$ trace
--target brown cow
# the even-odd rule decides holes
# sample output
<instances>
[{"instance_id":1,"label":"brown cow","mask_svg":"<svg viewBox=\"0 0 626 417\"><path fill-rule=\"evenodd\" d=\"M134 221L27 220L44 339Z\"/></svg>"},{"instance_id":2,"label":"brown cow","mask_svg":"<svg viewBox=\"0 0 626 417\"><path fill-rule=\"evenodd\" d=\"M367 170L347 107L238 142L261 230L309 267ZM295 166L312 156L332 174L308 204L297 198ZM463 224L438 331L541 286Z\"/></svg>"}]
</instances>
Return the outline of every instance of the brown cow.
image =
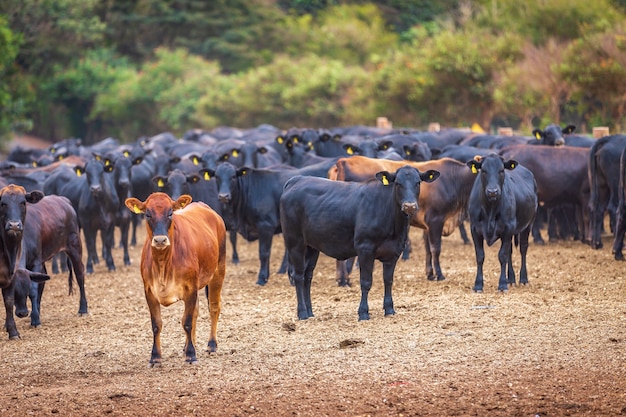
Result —
<instances>
[{"instance_id":1,"label":"brown cow","mask_svg":"<svg viewBox=\"0 0 626 417\"><path fill-rule=\"evenodd\" d=\"M0 189L0 285L6 312L5 327L10 339L18 339L19 335L14 318L14 294L16 285L30 285L28 278L38 282L50 279L47 275L18 269L23 250L24 224L26 219L27 203L35 204L41 200L44 196L42 192L38 191L27 192L23 187L14 184L10 184Z\"/></svg>"},{"instance_id":2,"label":"brown cow","mask_svg":"<svg viewBox=\"0 0 626 417\"><path fill-rule=\"evenodd\" d=\"M209 351L214 352L217 347L216 337L218 320L221 308L221 291L225 275L226 243L226 230L222 218L206 204L201 202L192 202L191 196L183 195L174 201L166 193L158 192L150 194L144 203L136 198L127 198L124 203L135 214L145 214L147 235L142 252L140 267L147 303L150 311L153 335L153 346L150 362L151 366L159 366L162 359L160 337L162 326L160 306L168 306L182 299L185 304L182 325L186 335L186 341L184 349L187 362L196 364L195 335L198 312L198 290L204 287L208 301L211 319L211 332L208 344Z\"/></svg>"},{"instance_id":3,"label":"brown cow","mask_svg":"<svg viewBox=\"0 0 626 417\"><path fill-rule=\"evenodd\" d=\"M423 184L419 197L419 209L411 221L411 225L423 229L426 255L426 271L427 279L440 281L445 279L440 266L441 238L451 234L459 223L459 219L465 216L469 196L475 177L464 164L451 158L445 158L423 162L401 161L368 158L361 156L355 156L348 158L342 158L337 161L336 179L343 181L361 181L373 178L377 172L386 171L394 172L405 164L416 168L421 172L432 170L439 171L441 175L438 181ZM342 281L346 271L342 265L338 265L338 281ZM333 179L333 168L329 172L329 178Z\"/></svg>"}]
</instances>

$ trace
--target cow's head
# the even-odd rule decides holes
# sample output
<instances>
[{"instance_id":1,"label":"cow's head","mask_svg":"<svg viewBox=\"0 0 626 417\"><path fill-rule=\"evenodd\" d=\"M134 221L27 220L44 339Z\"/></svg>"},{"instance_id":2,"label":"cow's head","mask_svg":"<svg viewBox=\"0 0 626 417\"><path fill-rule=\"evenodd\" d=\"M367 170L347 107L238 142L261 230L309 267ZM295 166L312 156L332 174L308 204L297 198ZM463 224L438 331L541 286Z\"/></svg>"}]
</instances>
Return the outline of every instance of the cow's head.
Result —
<instances>
[{"instance_id":1,"label":"cow's head","mask_svg":"<svg viewBox=\"0 0 626 417\"><path fill-rule=\"evenodd\" d=\"M493 153L485 156L477 156L473 159L467 162L467 166L471 169L473 173L479 175L478 180L480 180L483 194L487 201L492 203L498 201L501 197L505 176L505 170L512 170L518 166L518 162L514 160L509 160L505 161L500 155Z\"/></svg>"},{"instance_id":2,"label":"cow's head","mask_svg":"<svg viewBox=\"0 0 626 417\"><path fill-rule=\"evenodd\" d=\"M570 134L574 132L576 128L574 125L569 125L563 129L559 126L555 124L550 124L544 130L538 129L533 129L533 135L542 145L553 146L561 146L565 145L565 140L563 135Z\"/></svg>"},{"instance_id":3,"label":"cow's head","mask_svg":"<svg viewBox=\"0 0 626 417\"><path fill-rule=\"evenodd\" d=\"M430 183L434 181L440 176L440 172L435 170L431 170L421 173L415 168L409 166L405 166L392 173L387 171L383 171L376 173L376 179L381 182L384 186L393 186L394 198L399 205L404 214L411 217L418 211L418 201L422 182Z\"/></svg>"},{"instance_id":4,"label":"cow's head","mask_svg":"<svg viewBox=\"0 0 626 417\"><path fill-rule=\"evenodd\" d=\"M21 238L24 226L23 224L26 216L26 202L33 204L39 202L44 196L43 192L35 190L27 193L23 187L11 184L0 190L0 223L4 228L3 233L7 236L14 239Z\"/></svg>"},{"instance_id":5,"label":"cow's head","mask_svg":"<svg viewBox=\"0 0 626 417\"><path fill-rule=\"evenodd\" d=\"M153 249L162 250L166 249L170 247L173 228L173 215L174 211L181 209L188 205L192 201L192 197L188 195L183 195L174 201L165 193L157 192L152 194L143 203L138 199L133 197L125 200L125 204L134 214L144 214L146 220L148 232L148 238L151 239L151 245Z\"/></svg>"},{"instance_id":6,"label":"cow's head","mask_svg":"<svg viewBox=\"0 0 626 417\"><path fill-rule=\"evenodd\" d=\"M250 168L246 167L238 168L227 162L219 164L216 170L206 169L199 170L200 175L204 176L205 179L215 178L218 190L218 198L222 204L226 204L231 203L232 195L237 188L237 181L239 177L247 175L250 171Z\"/></svg>"}]
</instances>

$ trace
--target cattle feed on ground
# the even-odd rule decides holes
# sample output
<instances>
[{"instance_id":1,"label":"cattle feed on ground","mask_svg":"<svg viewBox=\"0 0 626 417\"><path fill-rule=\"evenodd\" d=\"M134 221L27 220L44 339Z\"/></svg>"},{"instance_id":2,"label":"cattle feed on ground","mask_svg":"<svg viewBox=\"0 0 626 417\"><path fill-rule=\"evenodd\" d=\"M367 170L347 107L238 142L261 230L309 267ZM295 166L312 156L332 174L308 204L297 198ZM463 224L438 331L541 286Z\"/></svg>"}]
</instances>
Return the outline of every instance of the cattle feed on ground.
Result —
<instances>
[{"instance_id":1,"label":"cattle feed on ground","mask_svg":"<svg viewBox=\"0 0 626 417\"><path fill-rule=\"evenodd\" d=\"M311 283L314 269L320 252L339 260L359 256L361 300L358 310L359 320L369 320L368 294L372 285L372 273L375 259L383 263L384 296L383 307L386 315L395 314L392 297L393 275L398 258L405 248L411 219L419 209L418 202L421 182L434 182L440 175L438 171L430 170L421 173L415 168L406 166L393 173L383 171L376 173L375 179L362 183L341 182L315 177L297 176L287 181L280 202L280 217L285 245L289 258L289 275L296 288L298 318L302 320L313 317L311 298Z\"/></svg>"},{"instance_id":2,"label":"cattle feed on ground","mask_svg":"<svg viewBox=\"0 0 626 417\"><path fill-rule=\"evenodd\" d=\"M537 188L532 172L512 160L505 160L495 153L469 161L467 165L476 176L470 196L468 211L471 225L471 233L475 248L477 268L475 283L473 288L475 292L483 292L483 265L485 256L484 241L490 247L500 238L501 246L498 255L501 269L498 287L499 291L504 292L508 290L508 286L516 283L512 260L512 242L514 238L519 245L521 256L521 265L519 277L519 284L528 284L526 260L530 230L536 214L537 204Z\"/></svg>"},{"instance_id":3,"label":"cattle feed on ground","mask_svg":"<svg viewBox=\"0 0 626 417\"><path fill-rule=\"evenodd\" d=\"M217 348L217 330L218 320L221 310L221 293L226 271L226 230L222 218L206 204L201 202L192 202L191 196L183 195L173 201L166 193L157 192L152 194L143 202L136 198L127 198L124 203L134 214L145 214L147 235L142 251L140 269L144 285L145 296L150 312L153 335L153 344L150 366L159 366L162 359L160 334L162 329L161 305L168 306L179 300L184 301L185 306L182 321L182 325L186 335L186 342L184 348L187 363L196 363L196 323L198 315L198 291L204 287L210 311L211 326L208 350L213 353Z\"/></svg>"}]
</instances>

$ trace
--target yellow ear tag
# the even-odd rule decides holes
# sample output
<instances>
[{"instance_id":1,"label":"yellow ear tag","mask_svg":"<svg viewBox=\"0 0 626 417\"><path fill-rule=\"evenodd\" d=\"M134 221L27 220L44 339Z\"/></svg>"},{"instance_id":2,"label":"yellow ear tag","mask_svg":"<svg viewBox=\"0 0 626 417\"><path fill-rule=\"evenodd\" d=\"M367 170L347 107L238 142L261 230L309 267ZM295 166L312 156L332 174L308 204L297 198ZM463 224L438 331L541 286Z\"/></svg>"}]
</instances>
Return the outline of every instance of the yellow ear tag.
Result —
<instances>
[{"instance_id":1,"label":"yellow ear tag","mask_svg":"<svg viewBox=\"0 0 626 417\"><path fill-rule=\"evenodd\" d=\"M136 205L134 205L133 208L134 213L137 214L141 214L141 212L140 208Z\"/></svg>"},{"instance_id":2,"label":"yellow ear tag","mask_svg":"<svg viewBox=\"0 0 626 417\"><path fill-rule=\"evenodd\" d=\"M58 159L59 161L63 159L64 159L63 155L59 155Z\"/></svg>"},{"instance_id":3,"label":"yellow ear tag","mask_svg":"<svg viewBox=\"0 0 626 417\"><path fill-rule=\"evenodd\" d=\"M350 147L346 149L346 152L348 155L352 155L354 152L352 148Z\"/></svg>"},{"instance_id":4,"label":"yellow ear tag","mask_svg":"<svg viewBox=\"0 0 626 417\"><path fill-rule=\"evenodd\" d=\"M159 179L157 183L157 186L161 188L164 187L165 184L163 180L161 179Z\"/></svg>"},{"instance_id":5,"label":"yellow ear tag","mask_svg":"<svg viewBox=\"0 0 626 417\"><path fill-rule=\"evenodd\" d=\"M471 166L471 171L473 174L477 174L478 172L478 171L474 165Z\"/></svg>"},{"instance_id":6,"label":"yellow ear tag","mask_svg":"<svg viewBox=\"0 0 626 417\"><path fill-rule=\"evenodd\" d=\"M109 166L111 163L109 159L105 159L104 164L105 166Z\"/></svg>"},{"instance_id":7,"label":"yellow ear tag","mask_svg":"<svg viewBox=\"0 0 626 417\"><path fill-rule=\"evenodd\" d=\"M130 152L128 151L124 151L123 154L126 158L127 157L130 155Z\"/></svg>"},{"instance_id":8,"label":"yellow ear tag","mask_svg":"<svg viewBox=\"0 0 626 417\"><path fill-rule=\"evenodd\" d=\"M278 136L276 140L278 142L276 143L283 144L284 140L283 137L279 136L279 138Z\"/></svg>"},{"instance_id":9,"label":"yellow ear tag","mask_svg":"<svg viewBox=\"0 0 626 417\"><path fill-rule=\"evenodd\" d=\"M50 149L50 151L52 154L56 153L56 149L55 148L51 148L53 149Z\"/></svg>"},{"instance_id":10,"label":"yellow ear tag","mask_svg":"<svg viewBox=\"0 0 626 417\"><path fill-rule=\"evenodd\" d=\"M386 176L382 176L382 181L383 185L388 186L389 184L389 182Z\"/></svg>"},{"instance_id":11,"label":"yellow ear tag","mask_svg":"<svg viewBox=\"0 0 626 417\"><path fill-rule=\"evenodd\" d=\"M429 179L433 179L434 175L435 174L430 174L429 177Z\"/></svg>"},{"instance_id":12,"label":"yellow ear tag","mask_svg":"<svg viewBox=\"0 0 626 417\"><path fill-rule=\"evenodd\" d=\"M37 167L38 165L36 161L33 161L32 163L32 167Z\"/></svg>"},{"instance_id":13,"label":"yellow ear tag","mask_svg":"<svg viewBox=\"0 0 626 417\"><path fill-rule=\"evenodd\" d=\"M210 177L207 171L206 173L205 171L204 175L204 179L207 181L211 180L210 179Z\"/></svg>"},{"instance_id":14,"label":"yellow ear tag","mask_svg":"<svg viewBox=\"0 0 626 417\"><path fill-rule=\"evenodd\" d=\"M232 152L232 156L235 157L239 156L238 155L238 151L237 150L233 150Z\"/></svg>"},{"instance_id":15,"label":"yellow ear tag","mask_svg":"<svg viewBox=\"0 0 626 417\"><path fill-rule=\"evenodd\" d=\"M516 165L512 163L511 165L511 169L514 169Z\"/></svg>"},{"instance_id":16,"label":"yellow ear tag","mask_svg":"<svg viewBox=\"0 0 626 417\"><path fill-rule=\"evenodd\" d=\"M541 136L539 132L538 131L535 135L536 139L540 140L541 138Z\"/></svg>"},{"instance_id":17,"label":"yellow ear tag","mask_svg":"<svg viewBox=\"0 0 626 417\"><path fill-rule=\"evenodd\" d=\"M80 170L76 170L78 171L75 171L77 176L80 177L82 175L82 171Z\"/></svg>"},{"instance_id":18,"label":"yellow ear tag","mask_svg":"<svg viewBox=\"0 0 626 417\"><path fill-rule=\"evenodd\" d=\"M194 165L198 165L198 158L196 157L194 157L192 161Z\"/></svg>"}]
</instances>

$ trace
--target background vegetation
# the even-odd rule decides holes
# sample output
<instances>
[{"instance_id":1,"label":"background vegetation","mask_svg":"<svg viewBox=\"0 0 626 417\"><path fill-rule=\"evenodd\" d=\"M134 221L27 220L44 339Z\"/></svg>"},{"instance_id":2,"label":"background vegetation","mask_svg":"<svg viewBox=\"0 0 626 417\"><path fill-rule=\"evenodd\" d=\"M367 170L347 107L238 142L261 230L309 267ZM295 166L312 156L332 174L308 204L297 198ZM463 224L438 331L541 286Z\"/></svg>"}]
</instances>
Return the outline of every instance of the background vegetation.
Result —
<instances>
[{"instance_id":1,"label":"background vegetation","mask_svg":"<svg viewBox=\"0 0 626 417\"><path fill-rule=\"evenodd\" d=\"M5 137L11 132L27 132L52 140L79 136L89 143L111 136L127 141L168 130L178 135L191 128L210 129L219 125L253 127L265 122L286 129L293 126L327 127L374 123L377 116L387 116L395 126L422 128L435 121L445 126L468 126L475 122L488 129L507 125L526 132L550 122L575 123L582 132L603 124L621 132L626 122L626 0L442 0L344 1L334 0L2 0L0 6L0 134Z\"/></svg>"}]
</instances>

